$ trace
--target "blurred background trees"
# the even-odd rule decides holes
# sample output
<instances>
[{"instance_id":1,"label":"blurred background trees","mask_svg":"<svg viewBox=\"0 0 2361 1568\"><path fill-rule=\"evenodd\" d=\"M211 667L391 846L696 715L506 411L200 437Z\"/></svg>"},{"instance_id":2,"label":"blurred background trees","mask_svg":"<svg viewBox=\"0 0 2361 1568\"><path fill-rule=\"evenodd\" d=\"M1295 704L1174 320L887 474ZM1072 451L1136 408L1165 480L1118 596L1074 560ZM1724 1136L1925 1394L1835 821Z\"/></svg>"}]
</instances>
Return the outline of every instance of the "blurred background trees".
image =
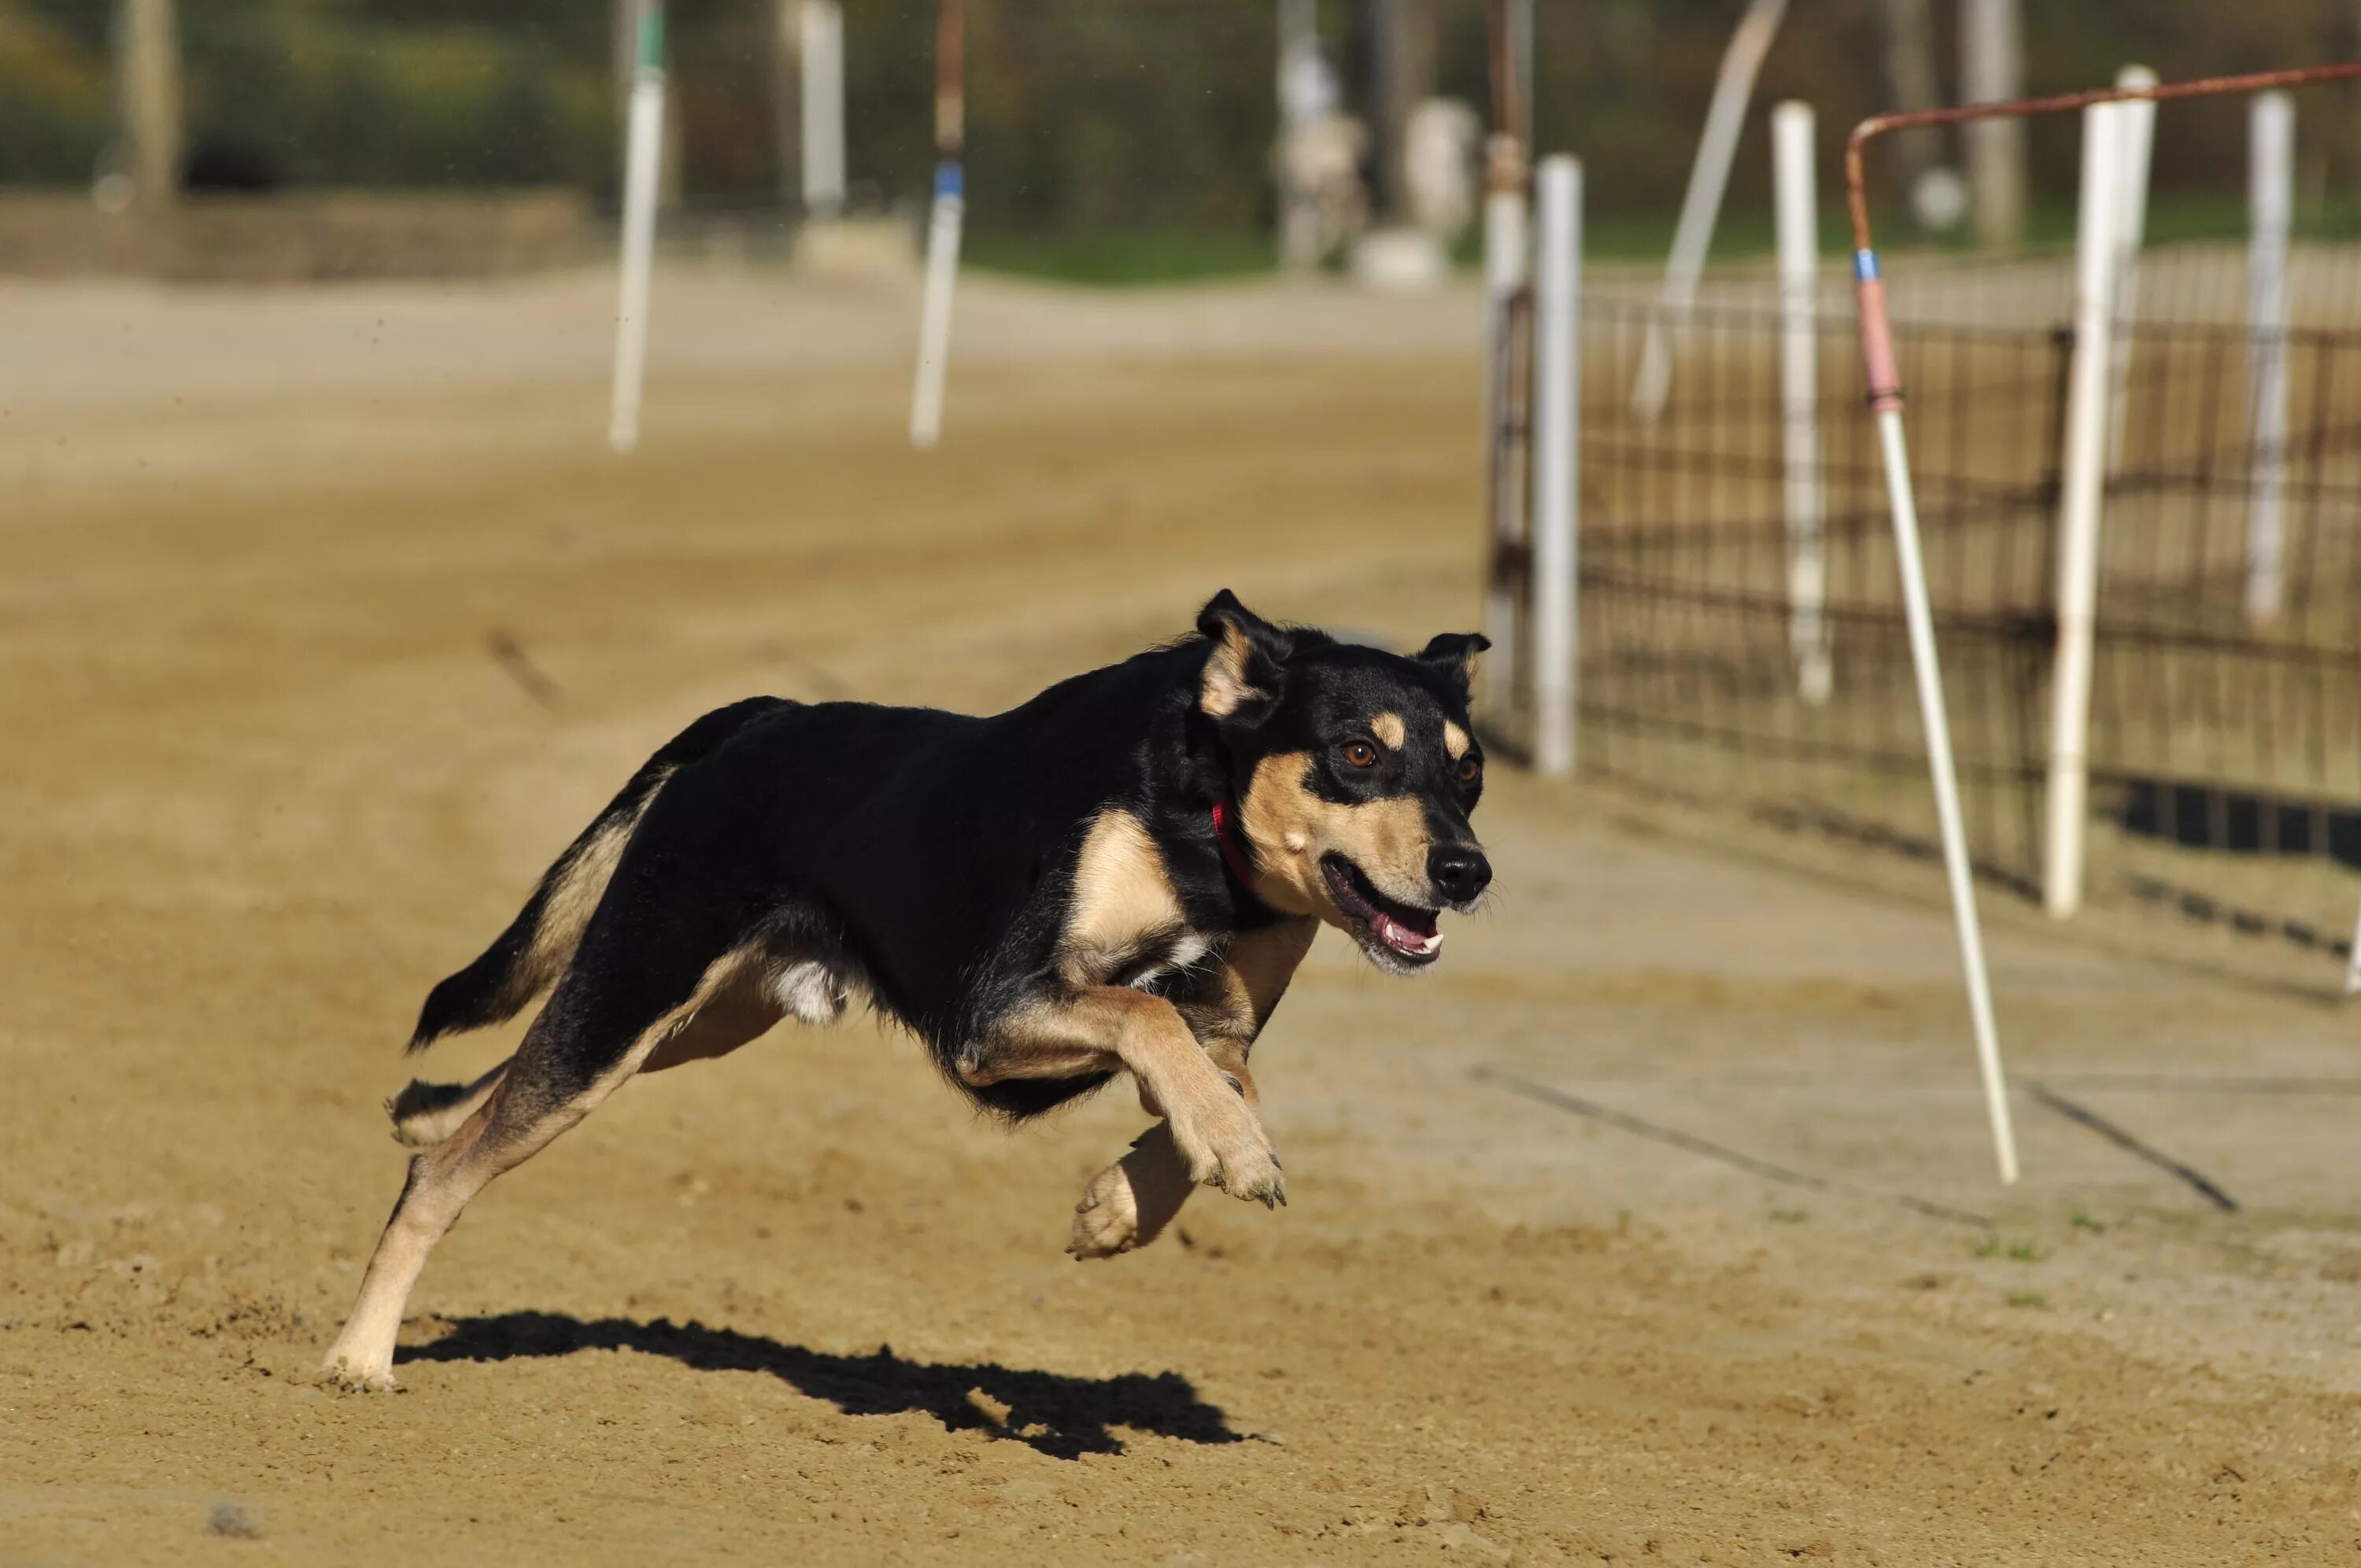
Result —
<instances>
[{"instance_id":1,"label":"blurred background trees","mask_svg":"<svg viewBox=\"0 0 2361 1568\"><path fill-rule=\"evenodd\" d=\"M612 0L179 0L185 166L195 189L574 185L611 201L620 137ZM970 6L970 221L980 236L1146 233L1260 236L1271 229L1270 149L1276 122L1274 0L973 0ZM1620 220L1654 236L1677 199L1712 78L1741 0L1536 0L1535 143L1583 153L1598 236L1611 243ZM2358 48L2354 0L2049 0L2024 6L2029 91L2097 84L2134 60L2171 77L2347 57ZM681 141L680 195L691 207L774 211L792 183L778 127L780 0L670 0L670 58ZM0 0L0 182L86 186L117 157L114 46L122 0ZM1853 119L1909 96L1959 94L1959 0L1794 0L1758 96L1812 100L1830 151ZM923 192L930 165L931 0L844 0L850 175L856 199L886 207ZM1367 113L1373 89L1373 17L1394 16L1435 91L1487 110L1483 0L1320 0L1322 40L1353 113ZM2245 151L2243 105L2221 102L2164 115L2155 159L2158 201L2220 192L2235 206ZM2307 99L2301 131L2302 187L2323 206L2361 188L2361 104ZM2031 128L2036 206L2062 207L2074 181L2073 124ZM1742 155L1731 196L1736 225L1767 205L1767 157ZM1938 144L1922 156L1959 162L1959 148Z\"/></svg>"}]
</instances>

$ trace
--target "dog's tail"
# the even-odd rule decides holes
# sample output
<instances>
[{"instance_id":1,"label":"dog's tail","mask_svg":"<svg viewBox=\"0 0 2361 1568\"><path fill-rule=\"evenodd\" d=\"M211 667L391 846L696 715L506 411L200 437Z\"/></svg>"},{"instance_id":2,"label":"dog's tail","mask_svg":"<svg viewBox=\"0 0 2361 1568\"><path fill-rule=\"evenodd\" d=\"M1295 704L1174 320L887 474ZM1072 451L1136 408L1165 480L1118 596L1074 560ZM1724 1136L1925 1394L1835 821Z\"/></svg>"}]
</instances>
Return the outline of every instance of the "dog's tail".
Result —
<instances>
[{"instance_id":1,"label":"dog's tail","mask_svg":"<svg viewBox=\"0 0 2361 1568\"><path fill-rule=\"evenodd\" d=\"M706 714L658 751L548 869L516 917L477 959L434 986L425 1002L407 1049L416 1053L444 1036L487 1026L512 1016L557 978L570 960L632 834L660 789L675 772L707 756L758 718L793 704L776 697L755 697ZM390 1108L399 1126L412 1091L440 1093L454 1087L413 1083Z\"/></svg>"}]
</instances>

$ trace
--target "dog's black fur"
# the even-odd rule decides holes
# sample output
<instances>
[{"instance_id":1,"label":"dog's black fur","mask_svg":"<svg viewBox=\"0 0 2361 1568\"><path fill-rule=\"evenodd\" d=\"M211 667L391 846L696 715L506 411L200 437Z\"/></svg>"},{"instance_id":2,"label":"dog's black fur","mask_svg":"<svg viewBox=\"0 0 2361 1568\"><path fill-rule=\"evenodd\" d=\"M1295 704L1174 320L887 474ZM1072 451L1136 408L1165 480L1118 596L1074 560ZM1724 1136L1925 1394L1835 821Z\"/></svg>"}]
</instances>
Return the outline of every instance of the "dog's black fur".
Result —
<instances>
[{"instance_id":1,"label":"dog's black fur","mask_svg":"<svg viewBox=\"0 0 2361 1568\"><path fill-rule=\"evenodd\" d=\"M406 1140L431 1147L418 1161L332 1366L362 1382L382 1376L368 1310L378 1274L417 1273L389 1255L426 1248L482 1182L544 1145L630 1074L733 1049L782 1016L831 1017L861 991L921 1037L949 1078L990 1111L1013 1120L1038 1115L1132 1069L1151 1109L1171 1122L1166 1164L1266 1203L1284 1193L1258 1127L1246 1056L1320 920L1346 928L1379 965L1401 972L1433 960L1435 910L1472 905L1490 875L1467 821L1483 786L1466 703L1478 635L1442 635L1408 658L1262 621L1225 591L1204 607L1195 636L1064 682L1000 716L754 697L703 717L653 755L549 870L516 918L478 959L432 990L411 1047L511 1016L554 982L551 998L512 1060L470 1087L413 1084L392 1106ZM1139 1165L1137 1229L1096 1250L1124 1250L1159 1229ZM422 1183L435 1184L417 1235L393 1245Z\"/></svg>"},{"instance_id":2,"label":"dog's black fur","mask_svg":"<svg viewBox=\"0 0 2361 1568\"><path fill-rule=\"evenodd\" d=\"M1348 776L1321 743L1378 710L1424 706L1466 725L1463 669L1474 639L1444 637L1415 661L1335 641L1317 630L1268 629L1262 639L1281 674L1279 699L1224 723L1201 709L1202 670L1235 599L1207 608L1211 631L1059 684L1017 708L988 719L929 709L753 697L704 716L654 754L544 877L522 912L485 953L430 992L409 1048L512 1016L533 994L523 961L552 892L598 836L646 807L552 1006L601 1013L603 1043L567 1063L574 1085L592 1080L638 1030L687 998L709 964L734 947L758 940L823 948L866 980L881 1007L925 1039L947 1073L990 1110L1022 1119L1101 1087L1111 1074L966 1085L960 1075L998 1016L1055 980L1057 950L1086 827L1109 807L1129 811L1148 826L1192 930L1236 934L1283 918L1226 872L1209 809L1213 800L1242 798L1260 760L1275 752L1312 752L1312 791L1344 804L1388 792L1419 795L1439 840L1469 841L1468 814L1481 790L1444 779L1442 749L1411 756L1385 778ZM1174 990L1170 974L1148 980L1148 990Z\"/></svg>"}]
</instances>

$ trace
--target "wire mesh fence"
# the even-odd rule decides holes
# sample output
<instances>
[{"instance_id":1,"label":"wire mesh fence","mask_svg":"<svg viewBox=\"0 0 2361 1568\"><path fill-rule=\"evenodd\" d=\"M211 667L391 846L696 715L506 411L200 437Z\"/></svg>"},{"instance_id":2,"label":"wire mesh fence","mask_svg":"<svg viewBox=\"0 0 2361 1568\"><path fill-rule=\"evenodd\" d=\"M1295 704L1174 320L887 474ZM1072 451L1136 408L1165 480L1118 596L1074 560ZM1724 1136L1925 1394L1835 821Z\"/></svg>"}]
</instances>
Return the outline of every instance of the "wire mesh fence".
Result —
<instances>
[{"instance_id":1,"label":"wire mesh fence","mask_svg":"<svg viewBox=\"0 0 2361 1568\"><path fill-rule=\"evenodd\" d=\"M2321 247L2305 258L2298 329L2257 341L2236 318L2241 278L2223 247L2197 247L2147 261L2142 309L2120 334L2121 417L2104 518L2092 720L2088 884L2094 899L2150 904L2323 953L2345 950L2361 896L2361 311L2347 312L2361 257ZM1739 806L1761 820L1932 859L1937 838L1873 429L1862 413L1850 311L1824 308L1817 325L1819 519L1798 518L1780 388L1780 315L1766 280L1729 281L1675 331L1673 394L1653 422L1634 411L1631 391L1648 334L1662 324L1653 300L1596 288L1586 309L1580 676L1585 768L1701 803ZM2060 267L2035 262L2009 269L1934 268L1895 296L1925 545L1973 858L1984 879L2031 897L2037 893L2054 642L2054 545L2070 334ZM2285 386L2285 438L2257 440L2254 412L2264 375ZM1820 618L1797 595L1797 551L1817 546L1826 600ZM1807 644L1824 638L1831 679L1824 697L1806 674ZM2262 593L2257 539L2275 536L2275 581Z\"/></svg>"}]
</instances>

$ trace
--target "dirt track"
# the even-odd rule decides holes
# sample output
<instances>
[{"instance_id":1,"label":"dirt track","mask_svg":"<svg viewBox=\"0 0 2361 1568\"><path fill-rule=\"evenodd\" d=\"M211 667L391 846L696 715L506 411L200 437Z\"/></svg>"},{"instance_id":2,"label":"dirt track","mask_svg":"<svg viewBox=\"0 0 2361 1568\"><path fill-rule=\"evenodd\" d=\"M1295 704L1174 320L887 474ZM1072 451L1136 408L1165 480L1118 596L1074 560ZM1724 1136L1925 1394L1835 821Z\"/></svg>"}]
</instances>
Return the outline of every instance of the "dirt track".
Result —
<instances>
[{"instance_id":1,"label":"dirt track","mask_svg":"<svg viewBox=\"0 0 2361 1568\"><path fill-rule=\"evenodd\" d=\"M1404 638L1468 623L1476 600L1473 367L1416 353L1088 361L1034 352L963 367L946 449L918 463L900 444L901 367L866 350L833 368L680 367L656 385L649 445L626 465L598 449L598 389L555 369L373 390L363 375L199 399L21 395L1 425L0 926L10 958L0 1067L0 1563L834 1562L1090 1563L2348 1563L2361 1552L2361 1269L2349 1017L2071 948L2004 916L1994 953L2015 1066L2197 1167L2246 1205L2235 1215L2022 1095L2027 1185L1992 1188L1941 910L1680 843L1704 828L1503 775L1480 817L1505 886L1429 982L1389 983L1323 942L1257 1058L1295 1202L1277 1215L1206 1194L1154 1249L1085 1267L1059 1252L1078 1185L1139 1129L1126 1093L1015 1138L976 1122L904 1041L857 1022L636 1085L479 1201L427 1270L397 1397L334 1396L312 1382L401 1174L379 1110L418 997L504 921L536 872L653 745L705 706L757 689L992 707L1173 631L1224 582L1267 611ZM1785 1179L1651 1138L1654 1126L1772 1164ZM208 1532L218 1499L258 1521L258 1540ZM438 1068L489 1061L506 1038L446 1047Z\"/></svg>"}]
</instances>

